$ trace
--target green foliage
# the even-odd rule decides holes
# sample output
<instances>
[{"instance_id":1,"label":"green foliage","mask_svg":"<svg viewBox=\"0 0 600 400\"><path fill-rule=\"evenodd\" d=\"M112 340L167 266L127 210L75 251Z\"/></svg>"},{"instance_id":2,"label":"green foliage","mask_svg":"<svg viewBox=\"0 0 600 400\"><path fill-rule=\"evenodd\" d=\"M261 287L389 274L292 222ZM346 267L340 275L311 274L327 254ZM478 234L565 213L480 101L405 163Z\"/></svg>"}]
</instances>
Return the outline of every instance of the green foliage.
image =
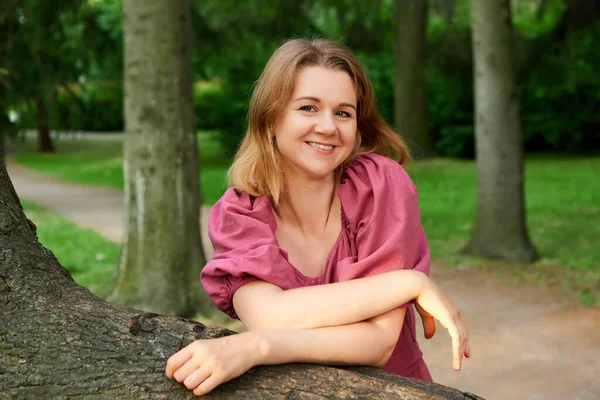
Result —
<instances>
[{"instance_id":1,"label":"green foliage","mask_svg":"<svg viewBox=\"0 0 600 400\"><path fill-rule=\"evenodd\" d=\"M227 154L232 155L246 129L246 115L251 89L272 52L286 39L293 37L330 37L346 44L357 53L375 86L378 106L385 119L393 123L393 54L395 35L394 0L359 2L349 0L275 1L193 0L191 11L194 40L193 62L196 84L194 95L198 129L220 130L218 138ZM47 2L14 0L9 12L0 12L0 32L6 32L8 46L0 52L0 87L9 88L0 105L5 111L16 110L21 114L21 126L35 127L33 102L40 94L49 104L52 128L68 130L122 130L122 38L122 6L119 0L64 1L57 7ZM525 142L527 151L552 150L578 152L600 149L600 79L595 67L600 64L600 45L599 8L590 0L523 0L513 2L513 18L515 29L515 64ZM437 155L473 158L473 144L473 86L469 0L430 1L426 54L426 68L429 128Z\"/></svg>"},{"instance_id":2,"label":"green foliage","mask_svg":"<svg viewBox=\"0 0 600 400\"><path fill-rule=\"evenodd\" d=\"M123 112L123 89L120 81L97 81L88 83L69 83L56 88L53 102L51 106L51 112L49 124L50 129L61 131L122 131L124 127ZM36 129L35 107L31 107L26 103L20 107L20 124L21 128Z\"/></svg>"},{"instance_id":3,"label":"green foliage","mask_svg":"<svg viewBox=\"0 0 600 400\"><path fill-rule=\"evenodd\" d=\"M600 21L585 29L570 33L565 37L566 47L551 46L552 51L543 53L539 62L540 68L533 69L520 87L521 110L526 143L529 149L553 149L571 152L581 152L600 149L600 114L598 106L600 102L600 77L595 71L595 66L600 65L600 56L597 50L600 46Z\"/></svg>"},{"instance_id":4,"label":"green foliage","mask_svg":"<svg viewBox=\"0 0 600 400\"><path fill-rule=\"evenodd\" d=\"M90 94L83 92L68 99L63 91L100 70L99 76L111 76L117 68L119 80L122 68L118 61L122 59L121 40L119 34L111 38L104 29L116 28L101 24L103 15L120 7L120 2L113 0L80 1L67 0L56 3L39 0L14 0L7 8L0 10L0 31L7 46L0 47L0 63L7 72L4 84L6 91L0 104L4 112L15 111L19 116L19 128L32 128L37 126L34 103L41 102L50 110L51 126L58 128L67 125L68 127L81 125L83 130L92 128L87 123L98 113L102 114L108 108L115 109L119 103L120 97L92 96L100 102L89 101ZM77 106L79 114L85 113L91 116L76 115ZM105 120L106 116L100 114L100 121ZM89 109L85 107L86 103L93 103ZM121 115L121 110L110 119ZM115 120L112 125L120 125Z\"/></svg>"},{"instance_id":5,"label":"green foliage","mask_svg":"<svg viewBox=\"0 0 600 400\"><path fill-rule=\"evenodd\" d=\"M600 102L600 77L594 73L594 66L600 65L600 57L596 49L600 47L600 21L596 18L579 25L572 18L582 10L570 10L564 0L549 0L544 13L538 18L536 2L518 2L519 6L513 12L515 31L515 65L525 146L528 152L542 151L583 152L600 150L600 114L597 106ZM458 3L453 24L447 24L438 16L430 14L429 32L427 48L428 111L429 127L437 154L443 156L473 158L473 120L473 72L470 27L468 21L468 10L464 1ZM571 27L564 34L564 26Z\"/></svg>"}]
</instances>

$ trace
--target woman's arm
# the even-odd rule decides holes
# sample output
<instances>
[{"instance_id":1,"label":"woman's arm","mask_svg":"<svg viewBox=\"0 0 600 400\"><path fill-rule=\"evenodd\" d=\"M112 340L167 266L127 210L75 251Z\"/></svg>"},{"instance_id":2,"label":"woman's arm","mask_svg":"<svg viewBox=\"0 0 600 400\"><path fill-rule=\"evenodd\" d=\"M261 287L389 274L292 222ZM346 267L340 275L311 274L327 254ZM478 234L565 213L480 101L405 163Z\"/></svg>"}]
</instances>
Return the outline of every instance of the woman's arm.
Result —
<instances>
[{"instance_id":1,"label":"woman's arm","mask_svg":"<svg viewBox=\"0 0 600 400\"><path fill-rule=\"evenodd\" d=\"M399 270L364 278L324 285L305 287L284 291L274 285L261 281L250 282L239 288L234 294L233 303L237 314L248 330L287 329L306 329L344 325L363 321L388 312L414 299L433 283L426 275L420 272L411 270Z\"/></svg>"},{"instance_id":2,"label":"woman's arm","mask_svg":"<svg viewBox=\"0 0 600 400\"><path fill-rule=\"evenodd\" d=\"M395 347L402 328L406 309L396 309L366 321L345 325L313 329L279 330L257 331L248 333L256 333L259 340L262 345L262 353L261 364L279 364L295 362L305 362L334 365L367 365L381 367L387 363Z\"/></svg>"},{"instance_id":3,"label":"woman's arm","mask_svg":"<svg viewBox=\"0 0 600 400\"><path fill-rule=\"evenodd\" d=\"M257 330L303 328L307 329L350 324L366 320L390 311L413 299L422 310L439 321L448 331L452 339L453 357L453 367L459 371L463 355L469 357L470 353L467 332L461 321L459 310L441 289L423 273L412 270L398 270L364 278L324 285L307 287L284 291L273 285L260 281L248 283L237 290L234 296L234 306L239 317L249 330Z\"/></svg>"},{"instance_id":4,"label":"woman's arm","mask_svg":"<svg viewBox=\"0 0 600 400\"><path fill-rule=\"evenodd\" d=\"M396 309L367 321L347 325L307 330L285 330L253 331L217 339L196 341L169 358L165 374L183 384L197 395L208 393L218 385L236 377L257 365L268 365L295 362L307 362L331 365L369 365L381 367L386 364L394 349L403 324L406 309Z\"/></svg>"}]
</instances>

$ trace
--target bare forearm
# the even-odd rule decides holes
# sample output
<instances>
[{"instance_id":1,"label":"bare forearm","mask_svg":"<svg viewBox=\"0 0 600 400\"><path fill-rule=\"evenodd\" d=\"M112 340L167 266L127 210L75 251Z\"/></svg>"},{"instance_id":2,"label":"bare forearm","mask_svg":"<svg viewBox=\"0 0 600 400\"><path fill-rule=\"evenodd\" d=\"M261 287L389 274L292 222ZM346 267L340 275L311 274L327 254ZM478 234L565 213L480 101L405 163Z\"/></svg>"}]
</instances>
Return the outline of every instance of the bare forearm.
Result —
<instances>
[{"instance_id":1,"label":"bare forearm","mask_svg":"<svg viewBox=\"0 0 600 400\"><path fill-rule=\"evenodd\" d=\"M409 270L400 270L381 274L365 278L325 285L306 287L285 291L275 288L270 291L255 290L241 295L239 299L234 298L234 307L249 330L268 329L307 329L350 324L366 320L389 311L417 297L429 278L421 272ZM251 298L245 296L252 293ZM238 292L246 288L242 287Z\"/></svg>"},{"instance_id":2,"label":"bare forearm","mask_svg":"<svg viewBox=\"0 0 600 400\"><path fill-rule=\"evenodd\" d=\"M273 330L248 332L258 340L260 350L258 355L259 359L258 364L267 365L297 362L317 363L331 365L361 365L382 366L387 362L395 344L381 337L385 335L379 327L368 322L360 322L354 324L332 327L302 330Z\"/></svg>"}]
</instances>

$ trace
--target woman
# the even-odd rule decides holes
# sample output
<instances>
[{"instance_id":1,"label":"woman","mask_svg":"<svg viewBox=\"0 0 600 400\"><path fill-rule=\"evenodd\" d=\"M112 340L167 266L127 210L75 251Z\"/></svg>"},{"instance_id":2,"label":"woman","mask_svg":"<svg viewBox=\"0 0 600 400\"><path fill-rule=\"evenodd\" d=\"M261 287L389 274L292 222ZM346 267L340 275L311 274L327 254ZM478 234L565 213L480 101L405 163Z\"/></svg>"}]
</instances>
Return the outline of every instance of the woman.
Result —
<instances>
[{"instance_id":1,"label":"woman","mask_svg":"<svg viewBox=\"0 0 600 400\"><path fill-rule=\"evenodd\" d=\"M429 250L420 221L416 189L402 166L409 158L406 145L387 125L376 109L372 85L354 54L334 41L320 40L289 40L273 54L255 87L250 106L248 131L230 170L231 187L210 212L209 233L216 252L201 274L202 283L216 307L244 323L249 332L224 338L194 342L170 358L165 373L200 395L258 365L297 362L373 365L401 375L432 381L415 338L414 302L422 316L426 338L435 332L432 315L448 328L453 340L453 367L458 370L463 356L469 356L468 338L456 307L427 276L429 269Z\"/></svg>"}]
</instances>

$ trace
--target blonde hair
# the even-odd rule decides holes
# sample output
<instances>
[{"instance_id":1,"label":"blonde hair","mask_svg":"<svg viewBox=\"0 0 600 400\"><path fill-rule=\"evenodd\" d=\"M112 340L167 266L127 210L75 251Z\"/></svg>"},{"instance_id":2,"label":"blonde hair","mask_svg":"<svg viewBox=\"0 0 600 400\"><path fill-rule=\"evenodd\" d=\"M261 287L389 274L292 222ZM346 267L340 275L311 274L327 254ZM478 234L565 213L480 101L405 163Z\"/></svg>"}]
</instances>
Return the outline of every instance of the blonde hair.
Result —
<instances>
[{"instance_id":1,"label":"blonde hair","mask_svg":"<svg viewBox=\"0 0 600 400\"><path fill-rule=\"evenodd\" d=\"M390 157L404 165L410 158L407 144L396 134L379 113L376 107L373 86L359 62L349 49L334 41L323 39L308 40L294 39L288 41L276 50L269 60L255 86L250 103L247 132L236 154L228 175L230 185L253 196L268 196L276 205L283 190L285 179L279 152L273 140L273 127L287 106L294 89L296 73L303 67L320 66L346 72L352 78L357 94L357 136L354 150L342 166L348 165L358 154L375 153Z\"/></svg>"}]
</instances>

